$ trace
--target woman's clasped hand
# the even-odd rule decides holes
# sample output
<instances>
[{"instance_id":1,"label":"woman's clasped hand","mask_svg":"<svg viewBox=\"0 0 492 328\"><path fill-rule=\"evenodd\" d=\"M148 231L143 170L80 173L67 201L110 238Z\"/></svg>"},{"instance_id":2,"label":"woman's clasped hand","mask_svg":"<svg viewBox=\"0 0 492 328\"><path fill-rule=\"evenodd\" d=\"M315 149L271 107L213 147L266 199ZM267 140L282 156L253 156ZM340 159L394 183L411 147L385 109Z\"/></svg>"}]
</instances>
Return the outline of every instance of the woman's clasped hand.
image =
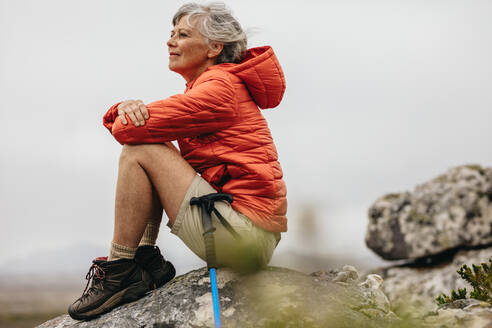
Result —
<instances>
[{"instance_id":1,"label":"woman's clasped hand","mask_svg":"<svg viewBox=\"0 0 492 328\"><path fill-rule=\"evenodd\" d=\"M145 120L149 119L149 114L146 106L142 100L126 100L118 105L118 116L121 120L123 125L127 125L126 115L136 127L145 125Z\"/></svg>"}]
</instances>

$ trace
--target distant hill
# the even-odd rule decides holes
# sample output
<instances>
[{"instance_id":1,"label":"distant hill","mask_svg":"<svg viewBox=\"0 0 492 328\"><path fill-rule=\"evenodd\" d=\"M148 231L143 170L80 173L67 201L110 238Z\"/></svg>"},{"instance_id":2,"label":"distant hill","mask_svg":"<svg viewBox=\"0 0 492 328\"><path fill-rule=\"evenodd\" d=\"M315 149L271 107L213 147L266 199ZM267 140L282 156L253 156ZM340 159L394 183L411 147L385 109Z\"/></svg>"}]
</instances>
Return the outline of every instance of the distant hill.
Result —
<instances>
[{"instance_id":1,"label":"distant hill","mask_svg":"<svg viewBox=\"0 0 492 328\"><path fill-rule=\"evenodd\" d=\"M48 275L53 274L80 274L88 270L91 259L106 254L108 249L101 246L86 244L78 244L68 247L51 250L45 250L33 253L27 256L17 258L13 258L4 262L0 263L0 276L21 275L37 275L41 273Z\"/></svg>"},{"instance_id":2,"label":"distant hill","mask_svg":"<svg viewBox=\"0 0 492 328\"><path fill-rule=\"evenodd\" d=\"M79 277L75 280L84 280L85 275L91 264L92 259L102 256L107 256L109 249L110 248L92 244L80 243L71 246L49 250L44 250L32 253L26 256L15 258L0 262L0 284L8 282L9 284L22 283L32 281L33 277L46 283L55 282L61 277L64 281L70 277ZM164 251L166 258L173 262L177 269L177 274L182 274L194 269L205 266L205 262L200 259L182 244L176 245L169 243L169 249ZM160 246L163 251L165 246Z\"/></svg>"}]
</instances>

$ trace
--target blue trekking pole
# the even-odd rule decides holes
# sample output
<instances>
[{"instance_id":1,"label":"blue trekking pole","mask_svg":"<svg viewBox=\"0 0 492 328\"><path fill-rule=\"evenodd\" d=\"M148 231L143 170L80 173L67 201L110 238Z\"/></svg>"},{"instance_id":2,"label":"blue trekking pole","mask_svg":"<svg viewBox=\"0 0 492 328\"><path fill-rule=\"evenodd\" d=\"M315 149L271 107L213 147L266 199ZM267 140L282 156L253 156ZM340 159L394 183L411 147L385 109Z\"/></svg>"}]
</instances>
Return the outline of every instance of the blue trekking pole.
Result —
<instances>
[{"instance_id":1,"label":"blue trekking pole","mask_svg":"<svg viewBox=\"0 0 492 328\"><path fill-rule=\"evenodd\" d=\"M190 201L190 205L200 205L202 210L202 217L203 233L205 245L205 252L207 267L209 271L211 283L213 308L214 313L215 325L216 328L221 328L219 299L216 275L216 271L217 265L216 260L214 232L216 229L213 227L211 214L213 210L223 225L224 224L229 231L227 223L214 206L214 201L227 200L230 204L233 200L232 195L218 193L214 193L198 197L193 197Z\"/></svg>"}]
</instances>

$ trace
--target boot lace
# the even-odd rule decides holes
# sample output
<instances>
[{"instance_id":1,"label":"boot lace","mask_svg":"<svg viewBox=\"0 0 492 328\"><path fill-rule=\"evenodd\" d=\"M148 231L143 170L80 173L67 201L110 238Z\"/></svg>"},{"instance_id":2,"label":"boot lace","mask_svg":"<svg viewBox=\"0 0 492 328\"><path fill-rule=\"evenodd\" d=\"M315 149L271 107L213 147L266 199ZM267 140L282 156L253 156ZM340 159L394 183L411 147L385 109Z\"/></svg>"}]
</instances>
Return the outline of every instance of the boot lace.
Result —
<instances>
[{"instance_id":1,"label":"boot lace","mask_svg":"<svg viewBox=\"0 0 492 328\"><path fill-rule=\"evenodd\" d=\"M103 285L102 283L105 278L106 274L104 270L97 264L93 263L88 272L86 275L87 284L82 294L82 298L84 298L90 295L100 286L101 289L103 289ZM91 281L92 279L92 283L90 288L88 288Z\"/></svg>"}]
</instances>

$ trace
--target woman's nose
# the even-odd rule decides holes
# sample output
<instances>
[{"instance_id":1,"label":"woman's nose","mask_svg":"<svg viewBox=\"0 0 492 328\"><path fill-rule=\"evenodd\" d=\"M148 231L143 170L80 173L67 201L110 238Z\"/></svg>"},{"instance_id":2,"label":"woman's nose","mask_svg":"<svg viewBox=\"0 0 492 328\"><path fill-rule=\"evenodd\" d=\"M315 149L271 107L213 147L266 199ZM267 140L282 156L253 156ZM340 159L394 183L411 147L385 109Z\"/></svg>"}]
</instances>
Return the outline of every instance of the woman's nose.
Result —
<instances>
[{"instance_id":1,"label":"woman's nose","mask_svg":"<svg viewBox=\"0 0 492 328\"><path fill-rule=\"evenodd\" d=\"M171 37L167 42L166 44L168 47L172 47L176 46L176 41Z\"/></svg>"}]
</instances>

